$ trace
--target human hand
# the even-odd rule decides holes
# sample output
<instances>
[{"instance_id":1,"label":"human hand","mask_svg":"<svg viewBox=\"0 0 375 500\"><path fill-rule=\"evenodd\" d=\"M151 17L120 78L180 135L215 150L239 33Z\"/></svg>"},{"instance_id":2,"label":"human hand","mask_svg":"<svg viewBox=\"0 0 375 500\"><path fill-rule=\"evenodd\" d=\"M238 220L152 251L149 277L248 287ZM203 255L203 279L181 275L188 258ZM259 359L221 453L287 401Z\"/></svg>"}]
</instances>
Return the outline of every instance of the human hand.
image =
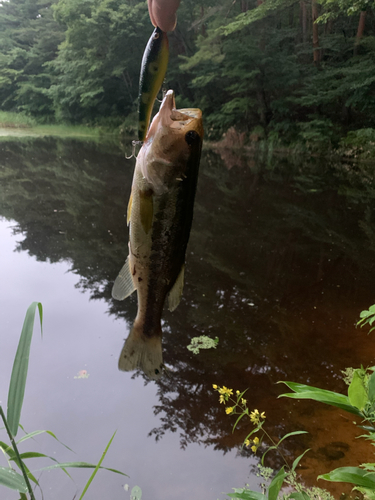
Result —
<instances>
[{"instance_id":1,"label":"human hand","mask_svg":"<svg viewBox=\"0 0 375 500\"><path fill-rule=\"evenodd\" d=\"M169 31L173 31L176 25L177 19L176 12L180 4L180 0L148 0L148 6L150 18L152 23L155 27L158 26L161 30L165 32Z\"/></svg>"}]
</instances>

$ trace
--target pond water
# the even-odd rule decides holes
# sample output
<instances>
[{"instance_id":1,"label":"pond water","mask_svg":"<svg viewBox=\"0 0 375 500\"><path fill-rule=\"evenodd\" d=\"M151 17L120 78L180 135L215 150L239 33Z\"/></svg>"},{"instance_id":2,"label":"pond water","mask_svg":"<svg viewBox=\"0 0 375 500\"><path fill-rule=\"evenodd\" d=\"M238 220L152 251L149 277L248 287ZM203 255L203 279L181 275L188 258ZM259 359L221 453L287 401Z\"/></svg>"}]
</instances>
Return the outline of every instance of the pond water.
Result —
<instances>
[{"instance_id":1,"label":"pond water","mask_svg":"<svg viewBox=\"0 0 375 500\"><path fill-rule=\"evenodd\" d=\"M169 372L157 382L146 380L142 373L123 373L116 368L119 355L136 313L136 295L120 303L111 299L111 288L127 254L126 210L134 163L125 160L120 148L70 140L34 139L3 140L0 144L0 226L1 247L0 315L1 327L0 372L0 401L5 408L11 368L26 309L34 301L41 301L44 309L44 334L41 340L37 321L32 344L29 373L21 422L26 430L49 429L75 452L70 452L47 434L22 444L22 451L39 451L61 461L98 461L113 432L118 430L103 465L124 471L129 478L101 470L87 493L87 499L129 499L132 486L140 486L144 500L222 499L234 487L250 486L259 490L257 473L258 456L240 446L251 428L244 420L232 435L233 418L226 415L212 387L214 383L241 390L248 388L248 406L266 412L268 432L276 439L293 430L306 430L310 433L286 440L282 451L291 461L305 449L310 448L299 469L307 485L315 484L316 475L338 467L372 460L371 450L360 442L350 415L323 405L277 398L284 390L277 382L285 379L345 392L340 371L349 366L373 365L375 354L373 337L355 326L360 312L375 302L375 244L374 168L308 158L251 158L228 151L203 150L192 232L187 253L184 294L180 306L172 313L164 311L163 355ZM91 471L72 470L73 482L60 470L38 473L45 499L66 500L81 491ZM193 337L201 335L220 338L217 348L195 355L186 348ZM268 466L281 467L280 455L269 453ZM17 494L0 487L1 500L18 499ZM28 463L32 471L50 463L34 458ZM340 492L344 488L332 486L331 491ZM2 430L0 440L8 440Z\"/></svg>"}]
</instances>

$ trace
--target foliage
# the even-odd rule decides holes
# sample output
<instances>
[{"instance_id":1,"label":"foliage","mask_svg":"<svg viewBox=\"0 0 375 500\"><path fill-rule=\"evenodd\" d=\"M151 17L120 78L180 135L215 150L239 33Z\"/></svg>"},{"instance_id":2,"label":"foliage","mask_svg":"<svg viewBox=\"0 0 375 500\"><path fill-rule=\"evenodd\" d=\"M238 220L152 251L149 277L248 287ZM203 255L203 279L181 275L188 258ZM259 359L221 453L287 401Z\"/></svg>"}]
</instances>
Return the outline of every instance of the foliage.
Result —
<instances>
[{"instance_id":1,"label":"foliage","mask_svg":"<svg viewBox=\"0 0 375 500\"><path fill-rule=\"evenodd\" d=\"M22 498L27 498L25 494L29 494L31 500L36 500L30 481L39 487L39 482L26 465L25 460L31 458L48 458L53 461L54 465L41 468L40 471L59 468L69 475L66 468L94 468L93 472L86 484L79 499L83 498L99 469L105 469L123 475L127 475L119 471L101 466L114 437L116 432L111 437L97 465L81 462L60 463L52 457L36 452L20 453L18 447L20 443L41 433L45 432L57 440L56 436L50 431L38 431L25 434L16 443L15 438L18 432L20 418L23 402L27 377L29 356L36 308L39 312L41 328L43 321L43 313L42 304L34 301L27 310L13 366L8 393L7 412L6 417L0 405L0 415L2 419L11 444L0 441L0 448L6 458L8 457L9 468L0 467L0 485L19 491ZM22 474L15 472L11 466L11 460L18 466Z\"/></svg>"},{"instance_id":2,"label":"foliage","mask_svg":"<svg viewBox=\"0 0 375 500\"><path fill-rule=\"evenodd\" d=\"M362 327L366 325L372 326L375 320L375 305L371 305L373 306L370 306L369 310L365 310L361 312L360 317L363 318L359 321L358 321L357 325ZM372 327L369 332L369 333L373 331L375 327Z\"/></svg>"},{"instance_id":3,"label":"foliage","mask_svg":"<svg viewBox=\"0 0 375 500\"><path fill-rule=\"evenodd\" d=\"M238 415L232 431L244 416L248 416L255 427L244 440L244 446L251 446L252 451L256 453L266 435L271 444L262 455L259 475L266 481L261 484L262 493L256 492L247 488L235 489L233 493L227 495L232 498L246 500L276 500L284 483L292 487L293 491L283 495L283 500L290 499L304 500L331 499L330 494L326 491L318 489L307 489L298 479L296 473L296 467L307 451L294 460L293 465L289 466L279 447L284 438L303 433L303 431L293 432L285 435L276 444L263 427L265 415L257 410L250 412L243 397L246 391L236 391L236 401L232 397L234 390L213 385L214 389L220 393L219 402L225 404L229 402L235 405L225 408L227 414ZM337 407L355 415L361 419L361 423L359 427L368 433L362 436L375 445L375 366L366 369L362 367L358 369L347 368L343 373L349 385L347 396L334 392L307 385L290 382L281 382L294 392L282 394L278 397L286 397L296 399L309 399ZM341 467L317 477L326 481L350 483L354 485L354 489L361 492L366 500L372 500L375 495L375 463L362 463L359 467ZM272 477L275 471L264 466L264 457L271 450L278 450L286 464ZM375 314L375 304L361 314L362 319L357 323L362 325L370 323ZM263 433L261 440L256 437L250 440L250 436L260 431Z\"/></svg>"},{"instance_id":4,"label":"foliage","mask_svg":"<svg viewBox=\"0 0 375 500\"><path fill-rule=\"evenodd\" d=\"M366 435L361 436L375 444L375 367L365 369L362 367L359 369L351 370L351 381L348 390L348 395L347 397L337 393L299 384L284 382L294 393L283 394L282 396L298 399L311 399L338 407L356 415L362 420L361 428L367 431ZM375 490L375 462L362 464L358 467L341 467L317 477L329 481L351 483L365 495L365 498L373 498ZM375 310L375 306L371 306L369 311L363 311L361 314L365 321L367 317L362 313L370 313L371 307Z\"/></svg>"}]
</instances>

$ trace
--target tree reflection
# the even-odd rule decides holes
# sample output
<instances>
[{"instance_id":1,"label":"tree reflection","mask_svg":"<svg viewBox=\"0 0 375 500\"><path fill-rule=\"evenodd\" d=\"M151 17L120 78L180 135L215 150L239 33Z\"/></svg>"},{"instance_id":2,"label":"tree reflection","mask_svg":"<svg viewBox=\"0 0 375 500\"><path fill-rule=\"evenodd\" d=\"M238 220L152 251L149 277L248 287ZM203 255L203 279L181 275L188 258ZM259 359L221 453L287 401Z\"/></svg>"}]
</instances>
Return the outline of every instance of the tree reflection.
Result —
<instances>
[{"instance_id":1,"label":"tree reflection","mask_svg":"<svg viewBox=\"0 0 375 500\"><path fill-rule=\"evenodd\" d=\"M202 159L193 226L187 254L186 283L181 304L174 313L164 312L163 358L169 369L167 375L157 382L160 404L154 409L161 423L149 433L158 440L167 432L179 432L181 447L197 442L226 451L240 444L249 431L249 424L243 421L234 435L230 433L233 423L224 412L212 390L213 383L242 390L249 386L248 403L267 413L271 434L277 438L290 431L303 428L321 409L302 403L275 400L281 389L274 383L281 379L298 381L336 390L345 389L338 375L344 367L367 362L365 349L360 348L354 322L360 311L373 300L375 221L373 172L370 167L314 160L294 162L275 158L271 162L251 159L245 167L243 159L228 170L217 152L205 149ZM1 142L0 179L1 184L0 215L18 222L14 230L21 238L17 247L42 261L71 261L71 271L80 276L77 286L95 299L106 300L110 314L132 323L137 307L135 296L123 302L112 301L111 286L127 254L127 236L125 214L131 184L133 165L125 160L121 151L108 151L105 147L73 141L39 139L34 141ZM195 355L186 348L192 338L203 334L220 338L218 348ZM291 456L307 447L311 438L305 437L299 441L284 445L284 453ZM278 459L270 454L269 459L275 467Z\"/></svg>"}]
</instances>

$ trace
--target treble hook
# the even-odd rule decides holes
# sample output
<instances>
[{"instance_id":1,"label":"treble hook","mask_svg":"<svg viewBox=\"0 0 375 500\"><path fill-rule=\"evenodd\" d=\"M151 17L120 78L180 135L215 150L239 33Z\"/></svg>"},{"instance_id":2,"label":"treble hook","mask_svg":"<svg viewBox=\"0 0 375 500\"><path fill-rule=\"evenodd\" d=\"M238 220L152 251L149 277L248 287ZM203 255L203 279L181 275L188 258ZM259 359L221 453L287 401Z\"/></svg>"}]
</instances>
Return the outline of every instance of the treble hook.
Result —
<instances>
[{"instance_id":1,"label":"treble hook","mask_svg":"<svg viewBox=\"0 0 375 500\"><path fill-rule=\"evenodd\" d=\"M132 143L132 154L129 156L128 157L125 153L125 158L127 159L131 159L133 157L137 158L136 151L136 147L137 145L141 145L142 147L143 142L138 140L133 140Z\"/></svg>"}]
</instances>

